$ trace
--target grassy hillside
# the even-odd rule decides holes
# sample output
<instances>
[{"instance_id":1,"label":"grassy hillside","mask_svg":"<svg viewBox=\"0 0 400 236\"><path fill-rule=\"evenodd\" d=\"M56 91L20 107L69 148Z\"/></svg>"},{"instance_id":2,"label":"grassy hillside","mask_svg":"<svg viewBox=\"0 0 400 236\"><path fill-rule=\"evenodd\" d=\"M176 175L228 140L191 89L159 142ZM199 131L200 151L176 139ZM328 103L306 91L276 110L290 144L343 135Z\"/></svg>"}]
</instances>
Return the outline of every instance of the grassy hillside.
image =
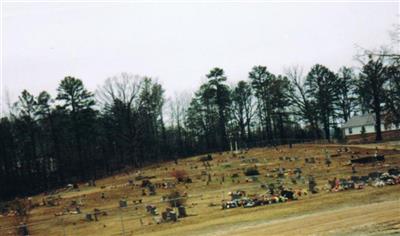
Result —
<instances>
[{"instance_id":1,"label":"grassy hillside","mask_svg":"<svg viewBox=\"0 0 400 236\"><path fill-rule=\"evenodd\" d=\"M348 163L353 152L363 155L375 153L375 146L350 146L350 152L335 156L340 146L330 145L296 145L291 148L284 146L276 148L259 148L234 156L230 153L215 153L207 168L197 157L166 163L124 173L96 181L96 186L90 187L83 183L79 185L79 190L60 190L53 194L58 200L59 206L38 206L30 209L26 221L31 235L210 235L244 235L251 232L252 235L280 234L318 234L369 233L374 234L400 232L400 184L381 187L367 186L363 189L334 192L328 192L325 186L332 178L348 178L352 175L362 176L375 171L384 172L393 167L400 167L400 153L393 144L379 145L379 154L385 154L386 159L385 163L359 164L355 166L357 173L353 175L351 167ZM302 195L298 200L249 208L238 208L221 210L221 201L230 199L227 193L241 189L246 191L247 195L254 196L268 192L261 185L278 184L277 168L285 168L282 184L288 189L305 192L308 187L307 176L312 175L316 178L318 193ZM177 222L165 222L155 224L159 216L154 217L144 209L149 204L156 206L159 213L165 210L169 203L161 201L162 196L176 190L188 196L185 203L188 217L179 218ZM156 188L156 195L150 197L146 188L146 196L142 196L141 180L134 180L139 176L154 176L150 181L155 184L170 182L175 184L174 188ZM0 235L14 235L19 218L10 214L0 218ZM172 173L177 170L185 171L193 183L177 183ZM98 217L98 221L86 221L85 214L93 212L95 208L106 214ZM259 176L252 178L244 176L244 169L254 166L260 172ZM302 178L294 183L292 180L294 168L302 168ZM324 148L332 155L332 165L326 167ZM74 201L81 204L81 214L75 214L74 209L70 204ZM43 198L48 197L43 195L33 196L31 202L41 204ZM120 199L127 199L128 207L122 209L118 207ZM312 164L305 163L305 158L315 157L316 162ZM291 157L290 161L279 157ZM142 204L133 204L140 199ZM238 178L231 178L236 173ZM71 211L66 213L68 207Z\"/></svg>"}]
</instances>

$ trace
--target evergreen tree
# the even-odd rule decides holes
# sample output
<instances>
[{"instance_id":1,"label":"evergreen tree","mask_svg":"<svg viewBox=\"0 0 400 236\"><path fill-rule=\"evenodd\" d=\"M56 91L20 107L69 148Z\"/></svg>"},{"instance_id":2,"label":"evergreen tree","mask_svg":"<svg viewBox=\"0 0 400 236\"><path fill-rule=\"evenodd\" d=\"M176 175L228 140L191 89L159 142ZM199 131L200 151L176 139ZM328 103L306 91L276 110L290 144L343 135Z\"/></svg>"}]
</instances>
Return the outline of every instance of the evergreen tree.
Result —
<instances>
[{"instance_id":1,"label":"evergreen tree","mask_svg":"<svg viewBox=\"0 0 400 236\"><path fill-rule=\"evenodd\" d=\"M249 142L251 139L251 121L254 115L254 110L253 93L251 87L249 83L245 81L239 81L235 87L232 92L232 110L233 116L236 122L239 129L240 138L242 142Z\"/></svg>"},{"instance_id":2,"label":"evergreen tree","mask_svg":"<svg viewBox=\"0 0 400 236\"><path fill-rule=\"evenodd\" d=\"M206 75L209 80L207 86L204 96L211 96L206 99L211 99L216 104L213 104L217 107L218 115L218 142L221 148L225 150L228 146L228 135L226 129L228 121L229 113L229 109L231 101L230 96L230 91L228 86L224 83L226 80L223 69L219 68L214 68Z\"/></svg>"},{"instance_id":3,"label":"evergreen tree","mask_svg":"<svg viewBox=\"0 0 400 236\"><path fill-rule=\"evenodd\" d=\"M259 118L266 137L270 140L274 139L273 138L272 121L272 98L270 95L272 83L276 76L269 72L265 66L254 66L249 73L249 78L256 97L258 102Z\"/></svg>"},{"instance_id":4,"label":"evergreen tree","mask_svg":"<svg viewBox=\"0 0 400 236\"><path fill-rule=\"evenodd\" d=\"M307 76L305 83L306 91L307 95L316 105L319 121L322 123L325 136L325 139L330 140L330 128L333 121L334 113L334 104L337 100L337 80L335 74L327 68L325 66L317 64L318 65L313 66Z\"/></svg>"},{"instance_id":5,"label":"evergreen tree","mask_svg":"<svg viewBox=\"0 0 400 236\"><path fill-rule=\"evenodd\" d=\"M94 132L92 120L96 117L92 107L95 103L93 96L93 94L86 90L81 80L73 77L65 77L61 82L57 90L58 94L56 99L62 103L61 108L66 110L70 118L71 130L72 130L74 143L73 142L74 150L78 158L77 171L82 179L88 178L87 171L89 167L89 153L90 141L89 136Z\"/></svg>"},{"instance_id":6,"label":"evergreen tree","mask_svg":"<svg viewBox=\"0 0 400 236\"><path fill-rule=\"evenodd\" d=\"M336 102L337 109L340 117L346 123L356 108L357 103L356 88L356 81L354 73L352 69L346 67L342 67L337 75L337 84L336 86L338 98Z\"/></svg>"},{"instance_id":7,"label":"evergreen tree","mask_svg":"<svg viewBox=\"0 0 400 236\"><path fill-rule=\"evenodd\" d=\"M379 57L375 59L371 55L366 63L363 67L359 77L359 92L362 98L364 108L372 110L375 116L375 123L376 141L381 141L382 139L381 129L382 117L382 104L384 101L385 96L385 92L384 85L388 82L389 78L387 75L387 69L383 63L383 57Z\"/></svg>"}]
</instances>

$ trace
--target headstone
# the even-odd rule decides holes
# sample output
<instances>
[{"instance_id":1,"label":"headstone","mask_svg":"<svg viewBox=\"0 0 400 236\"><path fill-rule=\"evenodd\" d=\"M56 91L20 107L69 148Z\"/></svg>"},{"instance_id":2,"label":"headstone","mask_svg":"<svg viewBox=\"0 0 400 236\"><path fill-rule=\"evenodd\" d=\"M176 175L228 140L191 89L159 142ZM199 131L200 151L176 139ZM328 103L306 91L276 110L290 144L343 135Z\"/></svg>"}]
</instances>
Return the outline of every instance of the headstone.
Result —
<instances>
[{"instance_id":1,"label":"headstone","mask_svg":"<svg viewBox=\"0 0 400 236\"><path fill-rule=\"evenodd\" d=\"M170 220L171 220L175 222L177 221L177 214L175 212L171 211L170 210L169 215Z\"/></svg>"},{"instance_id":2,"label":"headstone","mask_svg":"<svg viewBox=\"0 0 400 236\"><path fill-rule=\"evenodd\" d=\"M396 175L396 176L400 174L400 173L399 169L395 168L392 168L388 170L388 173L391 175Z\"/></svg>"},{"instance_id":3,"label":"headstone","mask_svg":"<svg viewBox=\"0 0 400 236\"><path fill-rule=\"evenodd\" d=\"M119 201L119 207L122 208L127 207L127 201L124 199L123 199Z\"/></svg>"},{"instance_id":4,"label":"headstone","mask_svg":"<svg viewBox=\"0 0 400 236\"><path fill-rule=\"evenodd\" d=\"M360 179L360 177L356 176L351 176L351 180L355 182L359 181Z\"/></svg>"},{"instance_id":5,"label":"headstone","mask_svg":"<svg viewBox=\"0 0 400 236\"><path fill-rule=\"evenodd\" d=\"M178 208L179 218L182 218L187 216L185 207L183 206L179 206Z\"/></svg>"},{"instance_id":6,"label":"headstone","mask_svg":"<svg viewBox=\"0 0 400 236\"><path fill-rule=\"evenodd\" d=\"M312 193L317 193L316 188L315 190L316 184L315 180L313 176L309 176L308 181L309 179L309 191Z\"/></svg>"},{"instance_id":7,"label":"headstone","mask_svg":"<svg viewBox=\"0 0 400 236\"><path fill-rule=\"evenodd\" d=\"M91 179L89 182L89 186L94 186L92 187L96 186L95 181L96 180Z\"/></svg>"},{"instance_id":8,"label":"headstone","mask_svg":"<svg viewBox=\"0 0 400 236\"><path fill-rule=\"evenodd\" d=\"M284 171L280 166L278 172L278 177L280 178L284 178Z\"/></svg>"},{"instance_id":9,"label":"headstone","mask_svg":"<svg viewBox=\"0 0 400 236\"><path fill-rule=\"evenodd\" d=\"M149 184L151 185L148 185L149 193L149 195L155 195L156 194L155 187L153 184Z\"/></svg>"},{"instance_id":10,"label":"headstone","mask_svg":"<svg viewBox=\"0 0 400 236\"><path fill-rule=\"evenodd\" d=\"M18 226L18 234L22 236L29 236L29 232L26 224L22 223Z\"/></svg>"},{"instance_id":11,"label":"headstone","mask_svg":"<svg viewBox=\"0 0 400 236\"><path fill-rule=\"evenodd\" d=\"M351 169L352 167L352 173L355 174L356 172L355 165L353 163Z\"/></svg>"},{"instance_id":12,"label":"headstone","mask_svg":"<svg viewBox=\"0 0 400 236\"><path fill-rule=\"evenodd\" d=\"M372 172L367 175L372 179L376 179L380 177L382 173L378 172Z\"/></svg>"},{"instance_id":13,"label":"headstone","mask_svg":"<svg viewBox=\"0 0 400 236\"><path fill-rule=\"evenodd\" d=\"M90 213L86 214L86 220L89 221L93 221L92 214L88 214Z\"/></svg>"},{"instance_id":14,"label":"headstone","mask_svg":"<svg viewBox=\"0 0 400 236\"><path fill-rule=\"evenodd\" d=\"M332 163L330 154L328 153L327 149L324 150L325 156L325 164L329 167L331 163Z\"/></svg>"},{"instance_id":15,"label":"headstone","mask_svg":"<svg viewBox=\"0 0 400 236\"><path fill-rule=\"evenodd\" d=\"M150 209L150 213L153 215L158 215L157 209L155 206Z\"/></svg>"},{"instance_id":16,"label":"headstone","mask_svg":"<svg viewBox=\"0 0 400 236\"><path fill-rule=\"evenodd\" d=\"M165 221L169 220L168 219L168 211L166 211L162 212L161 216L162 214L162 219Z\"/></svg>"}]
</instances>

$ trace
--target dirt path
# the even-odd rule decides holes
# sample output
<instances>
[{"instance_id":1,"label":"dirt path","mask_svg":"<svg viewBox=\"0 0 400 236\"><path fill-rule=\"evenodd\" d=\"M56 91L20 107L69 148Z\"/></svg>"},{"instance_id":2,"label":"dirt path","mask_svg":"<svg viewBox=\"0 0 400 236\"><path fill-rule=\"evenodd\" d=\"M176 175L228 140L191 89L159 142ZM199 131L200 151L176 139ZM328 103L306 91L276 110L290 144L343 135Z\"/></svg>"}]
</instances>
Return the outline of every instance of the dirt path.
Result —
<instances>
[{"instance_id":1,"label":"dirt path","mask_svg":"<svg viewBox=\"0 0 400 236\"><path fill-rule=\"evenodd\" d=\"M386 235L392 233L400 234L400 200L396 200L353 207L348 207L340 209L315 213L306 215L265 222L260 221L243 225L243 224L232 227L222 227L216 232L210 232L209 235L282 235L326 235L361 234L379 234Z\"/></svg>"}]
</instances>

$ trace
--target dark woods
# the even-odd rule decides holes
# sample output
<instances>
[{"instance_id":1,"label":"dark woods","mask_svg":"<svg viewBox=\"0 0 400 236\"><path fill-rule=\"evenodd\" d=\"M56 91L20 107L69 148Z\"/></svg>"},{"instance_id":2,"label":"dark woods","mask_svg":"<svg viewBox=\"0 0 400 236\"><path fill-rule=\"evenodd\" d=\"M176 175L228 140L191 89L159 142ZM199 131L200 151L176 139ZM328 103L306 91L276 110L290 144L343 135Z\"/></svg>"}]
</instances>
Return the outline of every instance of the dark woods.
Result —
<instances>
[{"instance_id":1,"label":"dark woods","mask_svg":"<svg viewBox=\"0 0 400 236\"><path fill-rule=\"evenodd\" d=\"M284 75L275 75L263 66L255 66L249 73L248 79L229 87L223 68L214 68L206 75L207 80L192 96L178 95L173 99L166 100L162 86L150 78L133 76L125 74L106 80L104 84L95 94L87 90L81 80L73 77L66 77L59 84L56 97L52 97L45 91L35 96L24 90L7 116L0 119L0 199L6 199L46 191L71 183L109 175L128 167L140 167L147 164L175 159L201 153L229 150L236 143L241 147L247 147L294 142L301 140L328 139L340 139L342 135L338 126L355 114L371 112L395 124L400 124L400 76L398 60L389 60L382 56L369 58L360 71L356 72L349 68L342 68L336 73L321 65L315 65L304 78L299 68L288 68ZM378 123L377 140L381 139Z\"/></svg>"}]
</instances>

